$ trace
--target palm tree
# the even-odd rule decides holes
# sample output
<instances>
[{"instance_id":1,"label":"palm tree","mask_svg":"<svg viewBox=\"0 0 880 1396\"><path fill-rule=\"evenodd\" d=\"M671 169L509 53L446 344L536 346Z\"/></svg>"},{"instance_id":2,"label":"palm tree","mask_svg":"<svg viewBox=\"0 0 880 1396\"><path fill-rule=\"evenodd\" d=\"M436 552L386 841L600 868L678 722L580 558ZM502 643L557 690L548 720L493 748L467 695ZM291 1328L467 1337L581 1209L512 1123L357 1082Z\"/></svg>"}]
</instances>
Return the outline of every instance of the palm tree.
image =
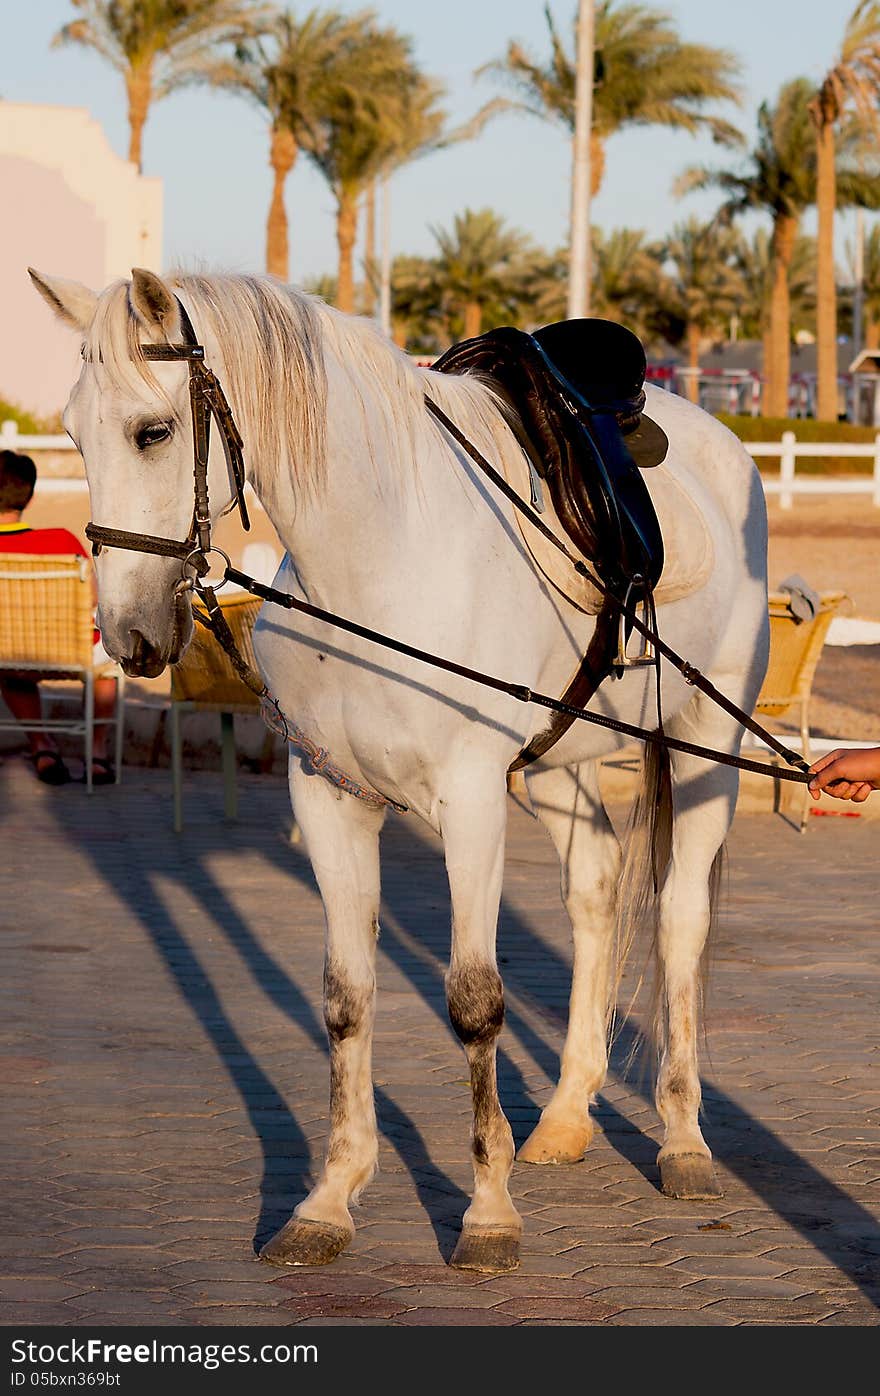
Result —
<instances>
[{"instance_id":1,"label":"palm tree","mask_svg":"<svg viewBox=\"0 0 880 1396\"><path fill-rule=\"evenodd\" d=\"M865 329L865 347L869 349L880 349L880 224L875 224L865 241L863 265L863 306Z\"/></svg>"},{"instance_id":2,"label":"palm tree","mask_svg":"<svg viewBox=\"0 0 880 1396\"><path fill-rule=\"evenodd\" d=\"M773 350L770 341L771 302L776 268L776 256L772 235L764 228L758 228L750 241L741 238L737 247L734 260L741 277L741 295L737 311L745 338L760 338L763 342L763 357L765 365L772 361ZM787 286L789 309L788 334L793 342L801 331L814 335L816 246L814 238L799 234L794 240L788 265ZM782 404L776 399L772 412L765 389L764 411L767 415L786 416L788 408L787 399Z\"/></svg>"},{"instance_id":3,"label":"palm tree","mask_svg":"<svg viewBox=\"0 0 880 1396\"><path fill-rule=\"evenodd\" d=\"M350 312L354 307L353 249L356 237L358 208L361 197L395 151L414 100L426 81L414 64L411 40L392 29L377 29L372 15L367 13L364 33L347 48L346 54L332 73L326 97L307 152L331 186L337 202L337 240L339 253L338 306Z\"/></svg>"},{"instance_id":4,"label":"palm tree","mask_svg":"<svg viewBox=\"0 0 880 1396\"><path fill-rule=\"evenodd\" d=\"M145 0L70 0L80 16L62 27L53 40L54 45L75 43L95 50L123 75L127 91L130 137L128 158L142 171L142 135L151 104L194 79L222 45L234 45L261 32L271 20L272 8L261 0Z\"/></svg>"},{"instance_id":5,"label":"palm tree","mask_svg":"<svg viewBox=\"0 0 880 1396\"><path fill-rule=\"evenodd\" d=\"M522 280L523 265L529 249L528 240L520 231L506 227L502 219L490 208L475 211L468 209L454 218L452 230L431 228L440 250L434 265L440 301L453 332L460 326L464 339L476 336L485 328L516 321L524 295Z\"/></svg>"},{"instance_id":6,"label":"palm tree","mask_svg":"<svg viewBox=\"0 0 880 1396\"><path fill-rule=\"evenodd\" d=\"M654 313L658 302L668 299L668 289L662 268L663 248L646 243L644 231L620 227L607 233L593 229L593 254L594 280L592 310L596 315L622 323L645 340L653 336Z\"/></svg>"},{"instance_id":7,"label":"palm tree","mask_svg":"<svg viewBox=\"0 0 880 1396\"><path fill-rule=\"evenodd\" d=\"M391 268L391 284L393 295L392 330L394 341L401 347L432 352L436 352L445 336L441 294L435 261L426 257L403 254L394 258Z\"/></svg>"},{"instance_id":8,"label":"palm tree","mask_svg":"<svg viewBox=\"0 0 880 1396\"><path fill-rule=\"evenodd\" d=\"M376 279L380 282L385 328L390 329L392 316L391 297L390 210L390 183L393 175L406 165L476 137L493 114L507 105L505 99L495 98L486 103L468 120L452 128L448 126L445 112L437 105L443 93L441 85L419 74L417 79L405 95L404 105L395 129L391 131L388 151L380 175L382 185L384 233L380 276ZM375 217L375 187L378 181L374 179L368 191L366 261L370 280L371 249L375 249L375 235L371 231L371 223Z\"/></svg>"},{"instance_id":9,"label":"palm tree","mask_svg":"<svg viewBox=\"0 0 880 1396\"><path fill-rule=\"evenodd\" d=\"M284 189L302 148L310 149L319 118L340 80L340 69L348 62L350 51L367 33L370 18L364 15L347 16L338 10L312 10L299 20L290 12L276 14L270 31L239 47L233 59L215 60L198 76L212 85L236 91L255 101L268 116L270 124L270 163L273 173L273 186L266 231L266 270L286 282L289 274L289 235Z\"/></svg>"},{"instance_id":10,"label":"palm tree","mask_svg":"<svg viewBox=\"0 0 880 1396\"><path fill-rule=\"evenodd\" d=\"M600 189L605 165L605 144L611 136L630 125L661 125L694 133L707 129L718 143L730 145L741 142L741 136L733 126L704 110L710 102L740 100L735 80L741 68L738 59L726 50L681 41L673 18L644 4L599 0L595 14L596 84L594 92L591 146L591 178L593 195ZM551 48L549 59L532 57L516 40L511 42L503 59L487 64L480 70L497 76L520 97L511 107L557 122L574 132L576 63L560 36L548 5L545 9Z\"/></svg>"},{"instance_id":11,"label":"palm tree","mask_svg":"<svg viewBox=\"0 0 880 1396\"><path fill-rule=\"evenodd\" d=\"M834 246L834 217L837 205L836 154L836 135L842 119L849 113L865 128L880 134L878 115L878 94L880 90L880 0L860 0L848 21L838 59L826 74L811 104L811 114L815 124L817 148L818 257L817 270L817 416L824 420L836 420L838 415L837 362L837 315Z\"/></svg>"},{"instance_id":12,"label":"palm tree","mask_svg":"<svg viewBox=\"0 0 880 1396\"><path fill-rule=\"evenodd\" d=\"M690 169L676 183L677 193L717 186L727 196L716 216L725 224L738 215L754 210L767 211L772 219L769 275L766 286L768 301L764 317L764 411L771 416L786 416L790 371L792 262L804 211L816 201L816 143L810 114L813 86L807 78L797 78L782 86L775 107L764 102L758 111L758 141L744 170ZM860 169L864 154L856 131L849 127L837 153L839 201L845 204L871 202L877 198L874 182Z\"/></svg>"},{"instance_id":13,"label":"palm tree","mask_svg":"<svg viewBox=\"0 0 880 1396\"><path fill-rule=\"evenodd\" d=\"M532 251L523 267L520 279L523 295L522 311L528 324L535 327L554 322L566 317L569 268L569 249L567 245L551 251L539 247Z\"/></svg>"},{"instance_id":14,"label":"palm tree","mask_svg":"<svg viewBox=\"0 0 880 1396\"><path fill-rule=\"evenodd\" d=\"M815 199L815 144L808 110L813 88L808 80L800 77L783 85L774 108L763 102L758 112L758 141L745 171L690 169L676 184L677 193L717 186L728 195L718 215L724 221L752 209L768 210L772 219L772 242L770 252L770 273L766 287L768 304L762 318L765 339L764 372L765 381L764 410L770 416L786 416L790 370L790 303L789 280L791 262L803 212Z\"/></svg>"},{"instance_id":15,"label":"palm tree","mask_svg":"<svg viewBox=\"0 0 880 1396\"><path fill-rule=\"evenodd\" d=\"M383 247L381 267L376 256L376 217L378 188L381 183L386 230L389 222L390 180L393 172L418 156L443 147L456 137L454 133L443 136L446 114L438 105L443 93L442 85L422 74L416 74L416 80L402 92L402 109L393 129L387 130L387 153L382 168L373 175L367 187L365 215L366 227L364 264L366 289L365 312L371 314L375 312L376 294L384 278L390 276L389 250Z\"/></svg>"},{"instance_id":16,"label":"palm tree","mask_svg":"<svg viewBox=\"0 0 880 1396\"><path fill-rule=\"evenodd\" d=\"M694 401L698 400L697 372L703 342L708 335L723 328L736 310L742 295L742 277L735 264L737 240L734 231L714 223L702 224L694 217L678 225L663 247L664 256L671 268L670 289L671 304L684 326L684 336L691 373L688 379L688 396Z\"/></svg>"}]
</instances>

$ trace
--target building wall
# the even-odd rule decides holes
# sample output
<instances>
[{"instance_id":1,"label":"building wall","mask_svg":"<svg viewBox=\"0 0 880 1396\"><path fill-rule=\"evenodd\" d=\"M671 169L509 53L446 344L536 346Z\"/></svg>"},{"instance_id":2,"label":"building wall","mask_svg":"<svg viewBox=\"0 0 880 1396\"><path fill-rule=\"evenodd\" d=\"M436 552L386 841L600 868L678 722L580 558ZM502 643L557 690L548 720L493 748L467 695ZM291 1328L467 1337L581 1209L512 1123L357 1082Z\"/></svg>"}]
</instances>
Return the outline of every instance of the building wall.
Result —
<instances>
[{"instance_id":1,"label":"building wall","mask_svg":"<svg viewBox=\"0 0 880 1396\"><path fill-rule=\"evenodd\" d=\"M140 265L161 272L162 246L162 187L159 179L140 176L133 165L113 152L100 125L83 109L0 102L0 358L0 397L38 414L48 416L62 410L75 375L79 348L75 335L61 326L29 283L27 266L99 289Z\"/></svg>"}]
</instances>

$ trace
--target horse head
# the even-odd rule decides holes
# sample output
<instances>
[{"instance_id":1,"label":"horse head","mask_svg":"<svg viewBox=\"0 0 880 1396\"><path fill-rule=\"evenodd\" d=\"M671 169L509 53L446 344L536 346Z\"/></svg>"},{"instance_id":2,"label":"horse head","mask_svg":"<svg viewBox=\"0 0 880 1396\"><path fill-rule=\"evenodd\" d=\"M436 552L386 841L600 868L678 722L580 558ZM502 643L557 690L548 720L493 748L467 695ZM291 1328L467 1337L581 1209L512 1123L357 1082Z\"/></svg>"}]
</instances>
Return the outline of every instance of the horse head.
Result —
<instances>
[{"instance_id":1,"label":"horse head","mask_svg":"<svg viewBox=\"0 0 880 1396\"><path fill-rule=\"evenodd\" d=\"M189 538L193 516L193 457L192 418L186 361L149 361L144 354L145 347L180 344L183 334L181 303L163 280L149 271L134 269L130 282L116 282L99 295L78 284L30 271L35 286L59 318L83 338L83 366L63 414L64 426L82 455L87 476L93 520L105 528L174 540ZM96 558L99 600L98 621L105 647L130 675L155 677L180 657L192 635L192 618L188 595L180 590L181 560L115 547L103 547ZM230 503L231 490L224 452L215 432L211 444L208 475L213 519Z\"/></svg>"}]
</instances>

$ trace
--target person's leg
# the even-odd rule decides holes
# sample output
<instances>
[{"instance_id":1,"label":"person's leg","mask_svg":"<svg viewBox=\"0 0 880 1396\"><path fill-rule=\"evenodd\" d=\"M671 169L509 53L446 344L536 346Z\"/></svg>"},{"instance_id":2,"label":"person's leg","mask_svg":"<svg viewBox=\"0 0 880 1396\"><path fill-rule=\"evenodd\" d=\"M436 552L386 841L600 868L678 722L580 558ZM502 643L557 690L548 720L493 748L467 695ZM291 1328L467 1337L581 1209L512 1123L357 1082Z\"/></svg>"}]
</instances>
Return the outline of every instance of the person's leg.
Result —
<instances>
[{"instance_id":1,"label":"person's leg","mask_svg":"<svg viewBox=\"0 0 880 1396\"><path fill-rule=\"evenodd\" d=\"M108 759L110 729L107 721L113 719L115 709L117 680L112 677L95 679L94 688L94 708L95 724L93 757L103 762Z\"/></svg>"},{"instance_id":2,"label":"person's leg","mask_svg":"<svg viewBox=\"0 0 880 1396\"><path fill-rule=\"evenodd\" d=\"M27 678L8 675L0 680L0 693L7 707L17 721L24 723L39 723L42 718L42 706L37 682ZM70 777L58 752L57 745L52 734L45 731L33 730L26 733L31 756L38 776L47 783L64 784Z\"/></svg>"}]
</instances>

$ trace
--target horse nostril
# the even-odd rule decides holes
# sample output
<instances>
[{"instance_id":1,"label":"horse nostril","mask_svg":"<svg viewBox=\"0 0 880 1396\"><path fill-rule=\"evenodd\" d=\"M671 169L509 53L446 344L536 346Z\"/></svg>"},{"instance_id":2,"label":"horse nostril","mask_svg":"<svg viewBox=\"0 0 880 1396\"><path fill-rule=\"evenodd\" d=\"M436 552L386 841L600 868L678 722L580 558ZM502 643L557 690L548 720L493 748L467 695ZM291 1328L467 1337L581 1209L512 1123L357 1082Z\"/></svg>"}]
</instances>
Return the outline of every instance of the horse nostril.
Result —
<instances>
[{"instance_id":1,"label":"horse nostril","mask_svg":"<svg viewBox=\"0 0 880 1396\"><path fill-rule=\"evenodd\" d=\"M121 660L124 671L132 676L154 678L161 674L165 667L167 661L158 648L144 637L140 631L134 629L129 632L130 638L130 654Z\"/></svg>"}]
</instances>

